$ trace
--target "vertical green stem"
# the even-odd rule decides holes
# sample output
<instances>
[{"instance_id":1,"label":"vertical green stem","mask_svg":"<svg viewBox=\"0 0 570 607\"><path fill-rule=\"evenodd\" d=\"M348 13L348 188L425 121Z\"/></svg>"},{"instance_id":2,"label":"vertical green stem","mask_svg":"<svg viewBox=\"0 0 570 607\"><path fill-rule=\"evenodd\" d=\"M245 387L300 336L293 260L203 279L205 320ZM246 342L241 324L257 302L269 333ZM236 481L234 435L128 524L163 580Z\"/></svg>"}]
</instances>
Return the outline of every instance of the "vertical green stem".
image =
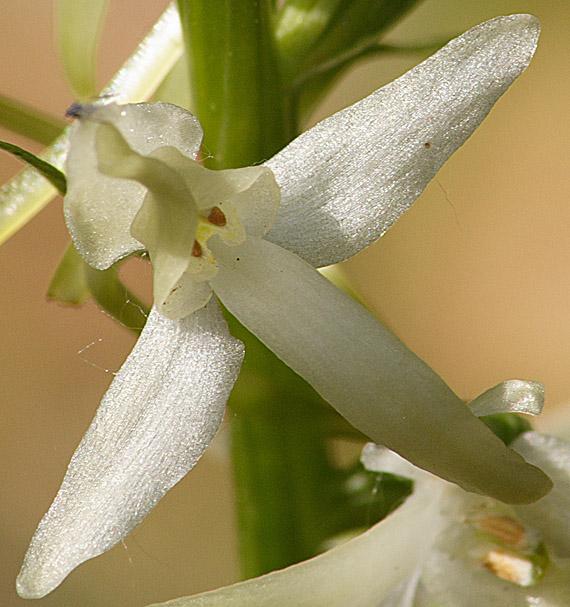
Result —
<instances>
[{"instance_id":1,"label":"vertical green stem","mask_svg":"<svg viewBox=\"0 0 570 607\"><path fill-rule=\"evenodd\" d=\"M329 532L323 511L330 500L327 487L336 471L329 462L322 415L323 406L311 388L282 363L235 320L230 319L231 332L246 343L246 357L240 378L230 400L232 415L232 450L237 498L238 529L243 576L250 577L283 567L316 554ZM273 37L273 3L269 0L178 0L188 58L191 91L193 95L192 107L204 129L204 161L212 168L228 168L260 163L285 146L296 133L291 118L292 98L282 89L280 65Z\"/></svg>"},{"instance_id":2,"label":"vertical green stem","mask_svg":"<svg viewBox=\"0 0 570 607\"><path fill-rule=\"evenodd\" d=\"M178 0L187 53L192 95L192 107L200 120L205 132L203 151L205 163L212 168L227 168L253 164L269 158L289 141L292 131L286 99L282 89L279 65L272 28L273 10L268 0Z\"/></svg>"},{"instance_id":3,"label":"vertical green stem","mask_svg":"<svg viewBox=\"0 0 570 607\"><path fill-rule=\"evenodd\" d=\"M327 441L329 409L312 389L233 319L229 318L231 332L246 343L246 359L238 382L230 399L233 462L235 475L240 555L243 576L248 578L281 568L318 554L324 542L334 531L331 513L336 504L338 472L330 462Z\"/></svg>"}]
</instances>

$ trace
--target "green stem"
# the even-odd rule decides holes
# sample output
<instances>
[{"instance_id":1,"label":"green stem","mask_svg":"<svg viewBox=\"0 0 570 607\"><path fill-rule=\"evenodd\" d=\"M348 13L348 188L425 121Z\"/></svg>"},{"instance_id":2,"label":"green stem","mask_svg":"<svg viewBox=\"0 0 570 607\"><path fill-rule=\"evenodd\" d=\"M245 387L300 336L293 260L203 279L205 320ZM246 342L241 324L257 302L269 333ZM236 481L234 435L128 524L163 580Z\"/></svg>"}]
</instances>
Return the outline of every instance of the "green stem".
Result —
<instances>
[{"instance_id":1,"label":"green stem","mask_svg":"<svg viewBox=\"0 0 570 607\"><path fill-rule=\"evenodd\" d=\"M205 164L212 168L227 168L254 164L270 157L287 143L293 135L287 99L282 88L279 65L272 28L273 13L272 4L266 0L178 0L188 60L193 109L200 120L205 133L203 148Z\"/></svg>"},{"instance_id":2,"label":"green stem","mask_svg":"<svg viewBox=\"0 0 570 607\"><path fill-rule=\"evenodd\" d=\"M308 385L282 363L234 319L229 318L231 332L246 344L246 359L229 404L232 413L232 450L237 498L238 533L243 574L247 578L286 566L318 553L324 540L331 534L328 511L337 471L329 460L326 437L332 425L326 406ZM295 134L291 113L291 97L283 91L272 26L274 3L268 0L178 0L188 58L190 88L193 96L192 107L203 125L205 164L218 169L255 164L267 159L287 144Z\"/></svg>"},{"instance_id":3,"label":"green stem","mask_svg":"<svg viewBox=\"0 0 570 607\"><path fill-rule=\"evenodd\" d=\"M232 421L232 447L236 485L236 497L238 514L240 559L243 575L248 578L281 568L316 555L321 549L324 540L332 534L331 519L326 514L332 507L335 471L329 462L324 429L305 394L295 395L286 390L283 383L273 384L273 392L267 400L256 403L250 412L243 411L243 401L239 404L233 399L235 416Z\"/></svg>"},{"instance_id":4,"label":"green stem","mask_svg":"<svg viewBox=\"0 0 570 607\"><path fill-rule=\"evenodd\" d=\"M0 95L0 125L14 132L25 136L42 144L47 145L51 144L61 133L65 127L65 123L13 99Z\"/></svg>"}]
</instances>

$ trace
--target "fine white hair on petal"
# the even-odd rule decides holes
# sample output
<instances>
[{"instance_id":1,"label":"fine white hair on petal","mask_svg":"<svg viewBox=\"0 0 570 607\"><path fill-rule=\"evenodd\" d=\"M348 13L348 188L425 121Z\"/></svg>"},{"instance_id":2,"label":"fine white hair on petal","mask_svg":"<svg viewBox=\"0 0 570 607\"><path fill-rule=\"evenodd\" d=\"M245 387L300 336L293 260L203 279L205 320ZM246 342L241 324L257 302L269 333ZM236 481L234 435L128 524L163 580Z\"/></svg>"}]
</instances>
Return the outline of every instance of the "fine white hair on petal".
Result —
<instances>
[{"instance_id":1,"label":"fine white hair on petal","mask_svg":"<svg viewBox=\"0 0 570 607\"><path fill-rule=\"evenodd\" d=\"M40 523L28 550L17 583L18 593L25 598L39 598L50 592L79 564L104 552L121 540L144 518L169 489L194 466L213 437L221 422L227 399L239 372L243 356L243 344L230 335L217 303L214 299L204 308L181 321L168 320L153 309L139 340L109 388L91 425L73 456L61 487L51 507Z\"/></svg>"},{"instance_id":2,"label":"fine white hair on petal","mask_svg":"<svg viewBox=\"0 0 570 607\"><path fill-rule=\"evenodd\" d=\"M274 172L282 193L280 213L267 239L294 252L313 265L319 267L339 262L353 255L382 236L413 203L446 160L473 133L497 100L528 65L535 50L539 33L539 22L529 14L495 18L456 38L434 55L396 80L359 102L325 120L299 137L266 163Z\"/></svg>"},{"instance_id":3,"label":"fine white hair on petal","mask_svg":"<svg viewBox=\"0 0 570 607\"><path fill-rule=\"evenodd\" d=\"M68 230L77 249L90 265L99 269L105 269L121 258L144 247L130 233L131 224L142 203L146 190L142 185L130 180L108 176L100 173L95 141L97 131L102 121L115 126L133 150L146 156L158 148L172 145L187 157L194 158L198 152L202 137L202 130L197 118L182 108L166 103L147 104L104 105L76 121L71 130L69 152L66 165L68 188L64 203L64 211Z\"/></svg>"},{"instance_id":4,"label":"fine white hair on petal","mask_svg":"<svg viewBox=\"0 0 570 607\"><path fill-rule=\"evenodd\" d=\"M536 416L540 415L544 404L545 394L544 386L538 382L522 380L506 380L486 391L468 404L474 415L483 416L500 413L522 413Z\"/></svg>"},{"instance_id":5,"label":"fine white hair on petal","mask_svg":"<svg viewBox=\"0 0 570 607\"><path fill-rule=\"evenodd\" d=\"M405 579L411 576L427 555L441 527L442 522L439 510L440 495L445 483L425 483L420 481L414 484L414 492L400 507L365 533L318 556L282 570L230 586L202 594L177 599L163 603L161 607L217 607L223 605L234 607L356 607L369 607L376 605Z\"/></svg>"},{"instance_id":6,"label":"fine white hair on petal","mask_svg":"<svg viewBox=\"0 0 570 607\"><path fill-rule=\"evenodd\" d=\"M540 470L527 464L487 428L449 388L433 370L414 354L375 317L298 256L266 240L250 238L239 247L211 246L221 267L210 283L215 292L230 311L280 358L307 381L352 424L376 442L384 444L415 464L470 491L486 494L506 502L523 503L538 499L550 489L551 483Z\"/></svg>"},{"instance_id":7,"label":"fine white hair on petal","mask_svg":"<svg viewBox=\"0 0 570 607\"><path fill-rule=\"evenodd\" d=\"M533 432L527 432L513 441L512 448L523 456L528 461L544 470L553 481L553 490L535 503L517 507L518 511L527 522L541 532L545 540L554 545L560 557L570 557L570 443L553 436L543 435Z\"/></svg>"}]
</instances>

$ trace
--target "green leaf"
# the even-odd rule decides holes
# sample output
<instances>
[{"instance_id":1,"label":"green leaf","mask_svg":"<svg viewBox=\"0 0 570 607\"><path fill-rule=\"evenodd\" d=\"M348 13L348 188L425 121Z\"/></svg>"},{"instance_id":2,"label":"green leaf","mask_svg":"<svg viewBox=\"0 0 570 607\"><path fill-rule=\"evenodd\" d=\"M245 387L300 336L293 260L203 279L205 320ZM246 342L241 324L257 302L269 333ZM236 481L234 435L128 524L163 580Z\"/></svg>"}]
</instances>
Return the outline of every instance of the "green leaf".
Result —
<instances>
[{"instance_id":1,"label":"green leaf","mask_svg":"<svg viewBox=\"0 0 570 607\"><path fill-rule=\"evenodd\" d=\"M16 145L4 141L0 141L0 148L10 153L19 158L31 166L50 182L56 188L60 194L65 195L67 186L65 175L58 169L52 165L31 153Z\"/></svg>"},{"instance_id":2,"label":"green leaf","mask_svg":"<svg viewBox=\"0 0 570 607\"><path fill-rule=\"evenodd\" d=\"M106 312L121 324L135 333L140 334L146 322L149 312L149 307L128 289L121 281L118 274L120 265L125 260L120 260L108 269L103 271L97 270L86 264L85 271L88 288L95 302Z\"/></svg>"},{"instance_id":3,"label":"green leaf","mask_svg":"<svg viewBox=\"0 0 570 607\"><path fill-rule=\"evenodd\" d=\"M46 297L50 300L54 300L62 304L67 305L79 306L85 303L90 294L85 271L86 263L71 243L66 250L58 265L47 290Z\"/></svg>"},{"instance_id":4,"label":"green leaf","mask_svg":"<svg viewBox=\"0 0 570 607\"><path fill-rule=\"evenodd\" d=\"M83 99L95 96L97 90L95 69L96 61L96 52L100 34L109 1L105 0L56 0L57 44L65 72L77 97Z\"/></svg>"},{"instance_id":5,"label":"green leaf","mask_svg":"<svg viewBox=\"0 0 570 607\"><path fill-rule=\"evenodd\" d=\"M481 416L480 418L506 445L510 445L519 435L532 430L532 426L526 418L514 413L500 413L486 416Z\"/></svg>"},{"instance_id":6,"label":"green leaf","mask_svg":"<svg viewBox=\"0 0 570 607\"><path fill-rule=\"evenodd\" d=\"M153 101L159 101L168 102L191 111L191 101L192 97L190 87L188 69L186 56L182 55L175 64L153 95Z\"/></svg>"},{"instance_id":7,"label":"green leaf","mask_svg":"<svg viewBox=\"0 0 570 607\"><path fill-rule=\"evenodd\" d=\"M22 135L45 145L51 144L62 132L66 125L65 123L18 101L2 95L0 95L0 125L14 132Z\"/></svg>"},{"instance_id":8,"label":"green leaf","mask_svg":"<svg viewBox=\"0 0 570 607\"><path fill-rule=\"evenodd\" d=\"M332 61L336 63L346 56L361 52L364 48L375 43L381 34L409 11L420 0L288 0L282 7L278 16L275 30L286 83L291 83L319 67Z\"/></svg>"}]
</instances>

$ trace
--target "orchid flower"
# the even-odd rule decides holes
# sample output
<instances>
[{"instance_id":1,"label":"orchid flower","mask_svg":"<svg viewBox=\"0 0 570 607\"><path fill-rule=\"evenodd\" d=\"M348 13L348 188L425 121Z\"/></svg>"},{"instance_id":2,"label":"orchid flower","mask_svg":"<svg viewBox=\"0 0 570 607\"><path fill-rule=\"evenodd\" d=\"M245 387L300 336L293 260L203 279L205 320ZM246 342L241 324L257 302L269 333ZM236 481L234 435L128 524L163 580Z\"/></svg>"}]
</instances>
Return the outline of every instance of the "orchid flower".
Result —
<instances>
[{"instance_id":1,"label":"orchid flower","mask_svg":"<svg viewBox=\"0 0 570 607\"><path fill-rule=\"evenodd\" d=\"M567 515L570 508L570 444L556 438L528 432L514 440L513 448L546 471L554 481L554 490L535 504L511 507L492 499L468 493L414 466L386 448L369 443L364 449L361 460L369 470L409 477L414 481L414 491L401 506L366 532L316 557L280 571L216 590L163 603L160 607L215 607L223 604L238 607L269 607L275 605L294 607L420 607L474 607L504 605L511 607L567 607L570 582L570 528Z\"/></svg>"},{"instance_id":2,"label":"orchid flower","mask_svg":"<svg viewBox=\"0 0 570 607\"><path fill-rule=\"evenodd\" d=\"M76 107L67 162L68 192L65 201L66 222L77 250L96 268L103 269L135 250L148 249L154 270L154 306L142 335L106 393L95 418L74 455L58 495L34 535L17 583L22 597L40 597L51 591L79 564L111 548L139 524L161 497L193 467L217 430L243 357L243 345L230 335L213 292L235 316L357 428L426 470L473 491L511 503L526 503L542 497L551 487L548 477L504 445L432 371L370 313L321 275L315 268L342 261L378 239L407 210L448 157L468 138L501 94L528 65L536 46L540 26L532 16L520 15L494 19L464 34L404 76L304 133L262 166L212 172L195 161L202 135L198 120L183 109L164 103ZM521 402L540 387L523 381L516 389L506 383L484 397L501 402Z\"/></svg>"},{"instance_id":3,"label":"orchid flower","mask_svg":"<svg viewBox=\"0 0 570 607\"><path fill-rule=\"evenodd\" d=\"M570 583L570 528L568 522L568 512L570 508L570 444L554 437L527 432L513 442L512 447L548 473L554 482L554 490L535 504L509 507L495 500L467 493L455 486L451 486L416 468L385 448L369 444L364 448L362 460L367 468L395 473L413 478L415 484L427 483L440 486L434 490L440 497L439 513L431 519L423 518L424 525L440 529L427 555L418 564L415 573L393 590L378 607L434 607L438 605L452 605L456 607L475 607L490 605L565 607L568 603ZM434 536L431 527L425 534Z\"/></svg>"}]
</instances>

